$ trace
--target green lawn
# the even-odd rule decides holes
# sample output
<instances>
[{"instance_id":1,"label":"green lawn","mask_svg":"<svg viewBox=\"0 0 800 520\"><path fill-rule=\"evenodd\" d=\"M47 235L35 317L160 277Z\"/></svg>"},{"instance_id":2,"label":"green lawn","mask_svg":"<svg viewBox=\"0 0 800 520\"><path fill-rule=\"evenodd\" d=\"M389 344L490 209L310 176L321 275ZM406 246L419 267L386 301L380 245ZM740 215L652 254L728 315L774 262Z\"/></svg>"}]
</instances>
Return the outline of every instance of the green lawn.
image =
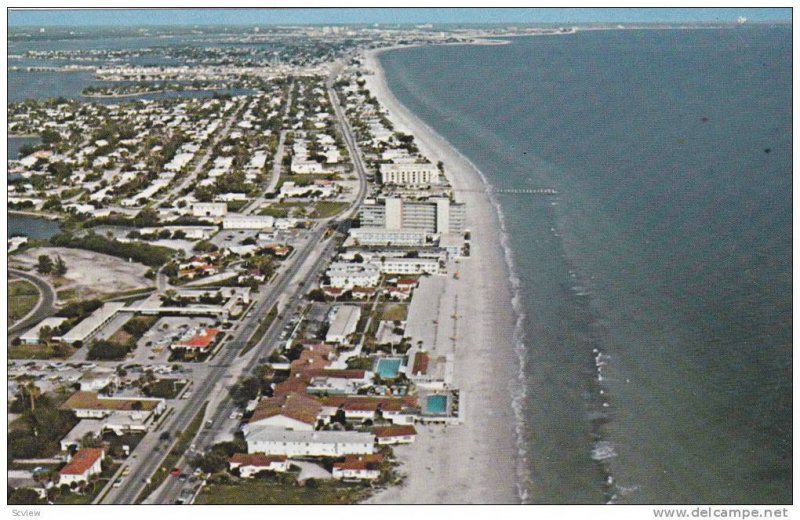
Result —
<instances>
[{"instance_id":1,"label":"green lawn","mask_svg":"<svg viewBox=\"0 0 800 520\"><path fill-rule=\"evenodd\" d=\"M321 201L316 203L315 209L312 215L313 218L328 218L337 215L349 207L349 203L345 202L327 201Z\"/></svg>"},{"instance_id":2,"label":"green lawn","mask_svg":"<svg viewBox=\"0 0 800 520\"><path fill-rule=\"evenodd\" d=\"M295 217L301 217L304 210L311 208L311 204L303 202L275 202L270 205L261 209L259 212L262 215L267 215L272 216L275 218L284 218L291 215Z\"/></svg>"},{"instance_id":3,"label":"green lawn","mask_svg":"<svg viewBox=\"0 0 800 520\"><path fill-rule=\"evenodd\" d=\"M78 291L75 289L63 289L57 291L57 296L58 300L66 302L75 298L78 296Z\"/></svg>"},{"instance_id":4,"label":"green lawn","mask_svg":"<svg viewBox=\"0 0 800 520\"><path fill-rule=\"evenodd\" d=\"M174 399L186 384L186 381L178 382L178 379L170 379L161 379L152 384L147 387L147 392L150 397L154 397L168 399Z\"/></svg>"},{"instance_id":5,"label":"green lawn","mask_svg":"<svg viewBox=\"0 0 800 520\"><path fill-rule=\"evenodd\" d=\"M35 286L29 282L22 280L9 280L7 301L8 303L8 312L7 314L9 323L13 323L23 317L34 308L39 299L39 293Z\"/></svg>"},{"instance_id":6,"label":"green lawn","mask_svg":"<svg viewBox=\"0 0 800 520\"><path fill-rule=\"evenodd\" d=\"M293 484L283 484L277 481L257 479L247 479L234 484L212 484L205 487L197 497L195 504L250 504L255 505L274 504L354 504L365 498L369 493L369 488L359 485L349 485L334 481L317 481L315 486L308 486L300 487Z\"/></svg>"},{"instance_id":7,"label":"green lawn","mask_svg":"<svg viewBox=\"0 0 800 520\"><path fill-rule=\"evenodd\" d=\"M9 345L8 354L9 359L67 359L75 352L75 348L65 345L58 344L52 345L41 344L31 345L19 344L21 345Z\"/></svg>"},{"instance_id":8,"label":"green lawn","mask_svg":"<svg viewBox=\"0 0 800 520\"><path fill-rule=\"evenodd\" d=\"M408 306L404 304L389 304L383 311L380 319L383 321L405 321L407 318Z\"/></svg>"}]
</instances>

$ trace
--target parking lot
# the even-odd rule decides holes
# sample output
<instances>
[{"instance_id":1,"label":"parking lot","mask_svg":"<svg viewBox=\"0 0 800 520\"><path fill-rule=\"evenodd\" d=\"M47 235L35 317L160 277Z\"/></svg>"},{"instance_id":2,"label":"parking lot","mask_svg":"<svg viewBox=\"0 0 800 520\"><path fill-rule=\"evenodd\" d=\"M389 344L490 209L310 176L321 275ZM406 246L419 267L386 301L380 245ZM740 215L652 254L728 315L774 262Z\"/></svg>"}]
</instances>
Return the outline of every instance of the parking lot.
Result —
<instances>
[{"instance_id":1,"label":"parking lot","mask_svg":"<svg viewBox=\"0 0 800 520\"><path fill-rule=\"evenodd\" d=\"M133 361L137 363L167 363L171 354L169 348L172 343L180 340L189 330L205 327L212 327L217 322L213 319L206 317L161 317L138 341Z\"/></svg>"}]
</instances>

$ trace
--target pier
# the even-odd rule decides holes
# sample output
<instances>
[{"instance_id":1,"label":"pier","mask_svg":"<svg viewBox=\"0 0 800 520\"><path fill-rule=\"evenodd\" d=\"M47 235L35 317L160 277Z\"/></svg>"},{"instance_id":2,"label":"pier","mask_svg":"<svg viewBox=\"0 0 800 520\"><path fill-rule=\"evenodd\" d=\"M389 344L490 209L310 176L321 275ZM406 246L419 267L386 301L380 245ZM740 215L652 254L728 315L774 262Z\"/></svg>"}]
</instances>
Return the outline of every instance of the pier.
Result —
<instances>
[{"instance_id":1,"label":"pier","mask_svg":"<svg viewBox=\"0 0 800 520\"><path fill-rule=\"evenodd\" d=\"M490 193L513 194L551 195L559 195L558 191L552 188L494 188L488 187L484 189L454 189L455 192L481 192Z\"/></svg>"}]
</instances>

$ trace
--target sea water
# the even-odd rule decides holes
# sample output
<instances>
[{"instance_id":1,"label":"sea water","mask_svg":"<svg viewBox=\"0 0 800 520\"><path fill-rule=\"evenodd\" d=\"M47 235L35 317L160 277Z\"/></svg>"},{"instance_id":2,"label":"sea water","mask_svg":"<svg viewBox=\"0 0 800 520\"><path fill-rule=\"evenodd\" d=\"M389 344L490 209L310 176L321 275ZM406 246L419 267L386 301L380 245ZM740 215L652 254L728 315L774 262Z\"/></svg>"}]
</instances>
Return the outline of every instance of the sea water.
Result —
<instances>
[{"instance_id":1,"label":"sea water","mask_svg":"<svg viewBox=\"0 0 800 520\"><path fill-rule=\"evenodd\" d=\"M470 158L495 188L555 188L559 195L497 194L519 283L521 327L518 333L526 371L520 442L526 457L519 460L519 492L525 501L543 503L786 503L792 501L792 299L792 111L791 28L787 26L744 26L724 29L589 31L568 35L513 38L503 46L434 46L394 51L380 55L389 85L396 97Z\"/></svg>"}]
</instances>

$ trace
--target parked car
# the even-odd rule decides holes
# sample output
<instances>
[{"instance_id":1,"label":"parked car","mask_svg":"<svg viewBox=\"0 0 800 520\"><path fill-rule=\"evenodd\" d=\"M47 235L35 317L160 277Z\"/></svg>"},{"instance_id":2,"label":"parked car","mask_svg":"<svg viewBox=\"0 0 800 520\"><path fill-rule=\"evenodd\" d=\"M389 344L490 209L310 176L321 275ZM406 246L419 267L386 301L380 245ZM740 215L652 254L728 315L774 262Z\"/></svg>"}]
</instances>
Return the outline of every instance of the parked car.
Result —
<instances>
[{"instance_id":1,"label":"parked car","mask_svg":"<svg viewBox=\"0 0 800 520\"><path fill-rule=\"evenodd\" d=\"M176 467L170 472L171 477L172 476L176 476L174 477L180 476L181 472L180 468Z\"/></svg>"}]
</instances>

